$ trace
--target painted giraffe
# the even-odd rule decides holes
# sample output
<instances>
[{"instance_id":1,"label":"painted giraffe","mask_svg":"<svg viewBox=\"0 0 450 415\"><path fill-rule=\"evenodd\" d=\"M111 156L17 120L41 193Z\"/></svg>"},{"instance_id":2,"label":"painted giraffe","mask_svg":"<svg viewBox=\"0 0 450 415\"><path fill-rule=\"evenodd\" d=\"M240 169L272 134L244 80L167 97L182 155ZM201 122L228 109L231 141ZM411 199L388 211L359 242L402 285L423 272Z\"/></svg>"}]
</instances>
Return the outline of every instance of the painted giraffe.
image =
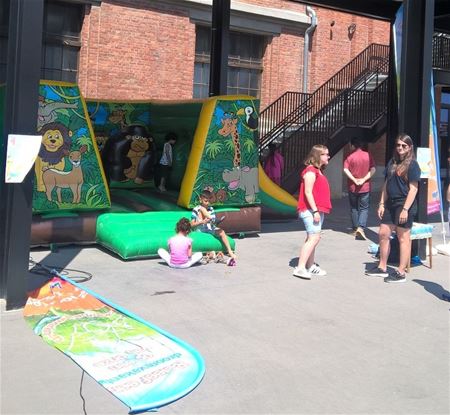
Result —
<instances>
[{"instance_id":1,"label":"painted giraffe","mask_svg":"<svg viewBox=\"0 0 450 415\"><path fill-rule=\"evenodd\" d=\"M227 183L230 190L242 189L245 193L245 200L249 203L254 203L256 199L256 195L259 191L258 176L258 169L246 166L241 168L241 152L239 139L239 135L237 127L238 118L232 114L225 114L224 118L222 118L222 128L217 131L221 136L226 137L231 136L234 145L233 170L226 169L223 171L222 176L223 180Z\"/></svg>"},{"instance_id":2,"label":"painted giraffe","mask_svg":"<svg viewBox=\"0 0 450 415\"><path fill-rule=\"evenodd\" d=\"M239 134L237 130L237 126L238 118L232 114L225 114L224 118L222 118L222 128L217 132L224 137L231 135L233 142L234 146L234 150L233 167L240 167L241 158L240 143L239 138Z\"/></svg>"}]
</instances>

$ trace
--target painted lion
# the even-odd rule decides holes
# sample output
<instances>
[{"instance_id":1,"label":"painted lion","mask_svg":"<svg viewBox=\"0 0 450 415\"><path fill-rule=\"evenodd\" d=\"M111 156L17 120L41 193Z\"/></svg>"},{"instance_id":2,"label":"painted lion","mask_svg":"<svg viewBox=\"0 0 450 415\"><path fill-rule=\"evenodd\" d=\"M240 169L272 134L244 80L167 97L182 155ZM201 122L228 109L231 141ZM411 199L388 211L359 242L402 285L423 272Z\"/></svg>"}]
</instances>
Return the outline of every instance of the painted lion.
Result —
<instances>
[{"instance_id":1,"label":"painted lion","mask_svg":"<svg viewBox=\"0 0 450 415\"><path fill-rule=\"evenodd\" d=\"M72 143L72 132L64 125L57 122L45 124L39 132L42 136L42 144L37 158L35 164L35 168L37 191L44 192L45 190L45 186L42 177L43 171L49 168L53 168L57 170L63 171L65 166L65 156L70 150Z\"/></svg>"}]
</instances>

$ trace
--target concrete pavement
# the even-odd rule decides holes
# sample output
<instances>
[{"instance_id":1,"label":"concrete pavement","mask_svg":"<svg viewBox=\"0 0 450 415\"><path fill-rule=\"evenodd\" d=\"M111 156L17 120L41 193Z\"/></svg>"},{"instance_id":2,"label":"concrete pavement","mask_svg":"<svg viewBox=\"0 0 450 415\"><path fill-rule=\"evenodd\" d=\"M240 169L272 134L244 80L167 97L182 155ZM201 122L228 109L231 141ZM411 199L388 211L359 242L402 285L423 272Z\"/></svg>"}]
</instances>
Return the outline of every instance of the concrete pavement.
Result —
<instances>
[{"instance_id":1,"label":"concrete pavement","mask_svg":"<svg viewBox=\"0 0 450 415\"><path fill-rule=\"evenodd\" d=\"M264 223L262 234L237 241L239 259L236 267L211 264L184 270L170 269L157 259L125 262L94 246L83 247L77 246L65 247L54 253L43 249L31 251L32 258L46 264L84 270L94 274L87 287L194 346L205 358L206 376L197 389L178 401L159 410L164 414L449 414L449 302L442 301L442 294L449 294L449 257L438 255L433 257L433 270L423 266L413 267L406 283L393 285L364 275L365 266L374 262L366 250L370 242L354 240L345 233L348 225L347 200L335 201L334 213L328 217L316 259L330 275L309 281L292 277L292 270L297 261L299 247L306 235L298 221ZM64 355L46 344L27 326L20 311L1 312L1 413L6 415L21 414L83 414L83 398L87 414L126 414L128 408L107 392ZM371 211L369 236L376 238L377 223ZM434 244L441 243L441 226L436 225ZM39 277L30 276L30 286L39 284Z\"/></svg>"}]
</instances>

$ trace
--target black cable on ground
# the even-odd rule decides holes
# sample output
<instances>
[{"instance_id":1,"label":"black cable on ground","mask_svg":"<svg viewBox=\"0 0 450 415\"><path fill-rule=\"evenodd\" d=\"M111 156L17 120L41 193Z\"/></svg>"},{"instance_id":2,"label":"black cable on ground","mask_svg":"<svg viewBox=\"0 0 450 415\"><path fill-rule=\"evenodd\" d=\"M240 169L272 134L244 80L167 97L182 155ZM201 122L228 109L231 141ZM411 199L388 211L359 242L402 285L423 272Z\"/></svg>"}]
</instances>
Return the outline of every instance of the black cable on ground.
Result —
<instances>
[{"instance_id":1,"label":"black cable on ground","mask_svg":"<svg viewBox=\"0 0 450 415\"><path fill-rule=\"evenodd\" d=\"M34 261L30 256L29 261L29 272L38 275L44 276L57 275L56 273L66 276L75 282L79 283L83 283L88 281L92 279L93 275L86 271L74 269L65 268L61 268L56 266L51 265L47 265ZM81 274L83 275L71 275L71 273Z\"/></svg>"},{"instance_id":2,"label":"black cable on ground","mask_svg":"<svg viewBox=\"0 0 450 415\"><path fill-rule=\"evenodd\" d=\"M86 402L84 397L82 393L83 382L84 378L85 371L83 369L82 372L80 383L80 386L79 393L83 403L83 411L84 415L87 415L86 408Z\"/></svg>"}]
</instances>

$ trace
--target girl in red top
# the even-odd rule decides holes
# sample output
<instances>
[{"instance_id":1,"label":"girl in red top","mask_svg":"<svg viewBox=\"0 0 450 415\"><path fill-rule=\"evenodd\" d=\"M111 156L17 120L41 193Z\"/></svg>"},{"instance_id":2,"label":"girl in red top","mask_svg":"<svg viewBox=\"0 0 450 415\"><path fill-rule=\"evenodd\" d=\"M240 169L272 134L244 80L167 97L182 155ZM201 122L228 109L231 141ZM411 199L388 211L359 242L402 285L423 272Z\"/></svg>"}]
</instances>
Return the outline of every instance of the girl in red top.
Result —
<instances>
[{"instance_id":1,"label":"girl in red top","mask_svg":"<svg viewBox=\"0 0 450 415\"><path fill-rule=\"evenodd\" d=\"M314 145L305 161L306 168L301 172L301 180L297 210L305 226L307 237L300 251L298 266L294 270L293 275L302 278L311 279L312 276L322 276L326 275L326 271L322 269L314 262L315 254L315 250L320 240L320 236L325 213L330 213L332 207L331 204L330 189L328 181L323 172L330 159L328 148L322 145Z\"/></svg>"}]
</instances>

